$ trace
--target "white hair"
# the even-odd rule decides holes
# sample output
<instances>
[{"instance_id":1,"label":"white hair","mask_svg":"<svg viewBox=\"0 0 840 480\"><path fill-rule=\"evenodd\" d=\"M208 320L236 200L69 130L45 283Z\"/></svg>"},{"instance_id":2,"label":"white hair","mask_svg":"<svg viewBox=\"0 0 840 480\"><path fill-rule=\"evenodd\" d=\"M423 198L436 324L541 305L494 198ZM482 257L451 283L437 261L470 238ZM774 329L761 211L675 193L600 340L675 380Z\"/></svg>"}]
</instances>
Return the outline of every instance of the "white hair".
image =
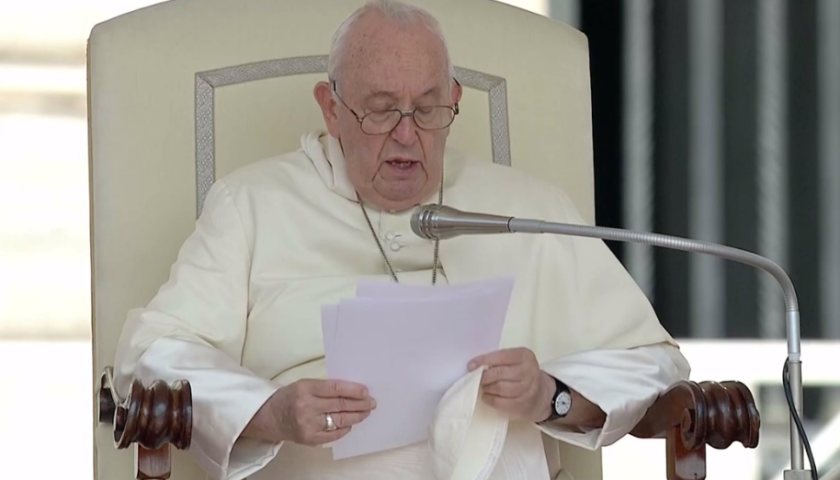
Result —
<instances>
[{"instance_id":1,"label":"white hair","mask_svg":"<svg viewBox=\"0 0 840 480\"><path fill-rule=\"evenodd\" d=\"M328 59L328 75L331 80L336 80L344 66L344 58L347 47L347 35L355 23L366 14L372 12L378 12L390 20L397 22L403 25L412 25L418 22L425 26L441 41L444 48L445 59L448 73L452 79L455 75L454 67L451 61L446 41L439 23L436 18L424 9L396 0L371 0L351 14L339 27L333 36Z\"/></svg>"}]
</instances>

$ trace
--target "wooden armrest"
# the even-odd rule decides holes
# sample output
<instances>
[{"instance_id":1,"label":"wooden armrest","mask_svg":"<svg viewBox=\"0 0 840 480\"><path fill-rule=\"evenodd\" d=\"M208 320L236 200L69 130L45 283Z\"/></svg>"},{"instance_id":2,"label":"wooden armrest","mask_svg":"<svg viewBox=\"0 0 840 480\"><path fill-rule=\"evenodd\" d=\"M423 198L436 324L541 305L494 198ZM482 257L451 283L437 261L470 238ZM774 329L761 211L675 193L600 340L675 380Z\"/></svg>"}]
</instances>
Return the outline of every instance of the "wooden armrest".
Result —
<instances>
[{"instance_id":1,"label":"wooden armrest","mask_svg":"<svg viewBox=\"0 0 840 480\"><path fill-rule=\"evenodd\" d=\"M732 381L719 383L680 381L672 386L659 397L630 434L639 438L666 438L667 480L702 480L706 478L706 444L718 449L725 449L737 441L747 448L757 448L759 438L760 416L750 390L743 383Z\"/></svg>"},{"instance_id":2,"label":"wooden armrest","mask_svg":"<svg viewBox=\"0 0 840 480\"><path fill-rule=\"evenodd\" d=\"M760 417L752 393L743 383L731 381L719 383L680 381L671 387L658 398L630 434L639 438L665 438L667 455L667 480L704 480L706 476L706 445L725 450L736 441L748 448L756 448L759 440ZM192 428L192 401L190 383L180 380L170 386L160 380L145 388L136 378L131 384L127 398L120 399L114 386L112 367L107 367L102 373L99 392L99 422L113 424L115 446L122 450L134 444L137 451L136 478L144 480L168 479L171 473L170 444L181 450L189 448Z\"/></svg>"},{"instance_id":3,"label":"wooden armrest","mask_svg":"<svg viewBox=\"0 0 840 480\"><path fill-rule=\"evenodd\" d=\"M139 380L135 379L130 386L128 396L124 399L120 398L114 385L112 367L107 367L101 375L98 396L99 411L98 418L100 424L104 423L113 424L114 443L117 449L124 449L134 444L136 449L136 464L135 478L143 480L164 480L169 478L171 474L170 444L181 451L190 447L192 428L192 400L190 384L186 381L180 380L170 386L159 380L154 382L148 387L144 387Z\"/></svg>"}]
</instances>

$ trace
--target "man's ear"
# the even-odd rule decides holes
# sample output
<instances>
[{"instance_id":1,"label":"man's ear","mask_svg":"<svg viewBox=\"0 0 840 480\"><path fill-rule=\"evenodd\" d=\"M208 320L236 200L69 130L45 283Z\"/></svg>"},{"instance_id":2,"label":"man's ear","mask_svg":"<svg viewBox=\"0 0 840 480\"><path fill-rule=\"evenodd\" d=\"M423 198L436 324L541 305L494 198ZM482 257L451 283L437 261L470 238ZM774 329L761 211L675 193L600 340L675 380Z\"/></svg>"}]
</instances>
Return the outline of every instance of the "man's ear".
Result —
<instances>
[{"instance_id":1,"label":"man's ear","mask_svg":"<svg viewBox=\"0 0 840 480\"><path fill-rule=\"evenodd\" d=\"M463 91L462 92L462 87L459 82L455 81L454 80L454 84L452 88L451 99L452 103L455 104L459 103L461 99Z\"/></svg>"},{"instance_id":2,"label":"man's ear","mask_svg":"<svg viewBox=\"0 0 840 480\"><path fill-rule=\"evenodd\" d=\"M334 138L339 138L339 132L337 111L338 105L332 93L332 85L328 82L318 82L314 89L314 96L321 109L327 130Z\"/></svg>"}]
</instances>

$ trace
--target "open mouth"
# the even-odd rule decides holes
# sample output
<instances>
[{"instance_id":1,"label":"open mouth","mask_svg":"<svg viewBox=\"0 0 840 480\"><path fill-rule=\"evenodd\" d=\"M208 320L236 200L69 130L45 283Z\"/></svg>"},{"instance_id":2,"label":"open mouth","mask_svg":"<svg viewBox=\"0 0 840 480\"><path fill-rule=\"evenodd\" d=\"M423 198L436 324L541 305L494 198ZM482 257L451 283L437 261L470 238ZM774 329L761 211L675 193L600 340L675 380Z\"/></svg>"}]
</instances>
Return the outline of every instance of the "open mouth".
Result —
<instances>
[{"instance_id":1,"label":"open mouth","mask_svg":"<svg viewBox=\"0 0 840 480\"><path fill-rule=\"evenodd\" d=\"M411 170L418 162L410 160L396 159L386 161L387 164L392 167L399 170Z\"/></svg>"}]
</instances>

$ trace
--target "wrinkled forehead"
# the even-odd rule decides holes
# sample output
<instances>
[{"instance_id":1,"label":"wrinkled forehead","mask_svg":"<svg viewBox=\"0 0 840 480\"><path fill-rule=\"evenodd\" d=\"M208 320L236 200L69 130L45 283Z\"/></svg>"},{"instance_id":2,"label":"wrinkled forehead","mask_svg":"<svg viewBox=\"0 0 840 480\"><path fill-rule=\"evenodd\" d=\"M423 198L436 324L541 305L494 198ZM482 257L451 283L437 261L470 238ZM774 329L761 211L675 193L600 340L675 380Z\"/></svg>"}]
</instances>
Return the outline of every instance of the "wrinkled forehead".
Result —
<instances>
[{"instance_id":1,"label":"wrinkled forehead","mask_svg":"<svg viewBox=\"0 0 840 480\"><path fill-rule=\"evenodd\" d=\"M347 84L358 99L365 99L371 97L389 97L395 100L413 100L423 96L442 97L449 93L450 83L446 69L402 68L395 68L390 70L373 68L359 70L352 81Z\"/></svg>"},{"instance_id":2,"label":"wrinkled forehead","mask_svg":"<svg viewBox=\"0 0 840 480\"><path fill-rule=\"evenodd\" d=\"M398 29L393 26L372 31L361 32L354 38L349 46L345 74L347 86L353 89L355 94L365 96L378 92L388 92L400 95L418 95L433 89L440 90L443 94L448 90L450 83L445 47L439 39L423 25L416 25Z\"/></svg>"}]
</instances>

